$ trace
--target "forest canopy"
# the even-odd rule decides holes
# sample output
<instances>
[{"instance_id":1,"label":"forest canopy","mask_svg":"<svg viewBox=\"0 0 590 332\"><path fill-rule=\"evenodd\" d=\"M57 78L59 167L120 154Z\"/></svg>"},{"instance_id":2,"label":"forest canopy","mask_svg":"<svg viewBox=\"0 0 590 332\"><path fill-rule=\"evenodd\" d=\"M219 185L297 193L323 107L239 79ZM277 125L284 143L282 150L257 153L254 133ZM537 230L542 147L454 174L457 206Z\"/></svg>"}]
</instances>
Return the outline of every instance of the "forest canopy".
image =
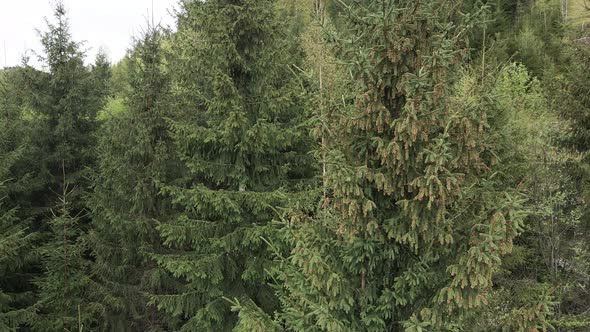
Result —
<instances>
[{"instance_id":1,"label":"forest canopy","mask_svg":"<svg viewBox=\"0 0 590 332\"><path fill-rule=\"evenodd\" d=\"M40 32L39 67L24 58L21 65L0 70L0 331L515 331L590 331L590 25L590 1L572 0L182 0L175 14L175 28L165 28L148 19L123 59L113 64L104 52L89 60L83 42L72 38L67 8L58 0Z\"/></svg>"}]
</instances>

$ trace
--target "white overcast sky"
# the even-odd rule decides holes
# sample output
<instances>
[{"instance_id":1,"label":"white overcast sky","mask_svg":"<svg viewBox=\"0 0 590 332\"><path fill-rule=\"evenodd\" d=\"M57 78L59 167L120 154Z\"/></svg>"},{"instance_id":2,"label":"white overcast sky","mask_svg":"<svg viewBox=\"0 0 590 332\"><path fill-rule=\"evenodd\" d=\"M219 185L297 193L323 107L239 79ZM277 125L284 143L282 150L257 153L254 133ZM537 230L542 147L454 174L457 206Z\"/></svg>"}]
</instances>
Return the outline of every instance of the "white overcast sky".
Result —
<instances>
[{"instance_id":1,"label":"white overcast sky","mask_svg":"<svg viewBox=\"0 0 590 332\"><path fill-rule=\"evenodd\" d=\"M174 19L170 10L177 5L177 0L62 0L67 9L73 38L77 41L86 41L85 48L89 49L87 53L87 62L93 62L96 53L100 47L104 47L112 62L116 62L122 58L130 45L133 35L137 36L142 27L146 27L146 18L152 13L152 2L155 22L167 26L174 26ZM41 51L38 34L35 29L45 30L45 24L44 17L52 19L52 5L55 0L0 0L0 68L4 66L13 66L19 64L26 49Z\"/></svg>"}]
</instances>

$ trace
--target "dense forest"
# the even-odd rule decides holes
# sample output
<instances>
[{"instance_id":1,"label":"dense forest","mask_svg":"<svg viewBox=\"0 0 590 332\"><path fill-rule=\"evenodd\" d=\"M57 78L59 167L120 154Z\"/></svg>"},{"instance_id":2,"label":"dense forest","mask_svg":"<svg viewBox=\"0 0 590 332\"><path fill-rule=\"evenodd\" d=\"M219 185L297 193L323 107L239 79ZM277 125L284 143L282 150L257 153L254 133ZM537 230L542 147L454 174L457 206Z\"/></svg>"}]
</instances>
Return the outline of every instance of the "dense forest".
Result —
<instances>
[{"instance_id":1,"label":"dense forest","mask_svg":"<svg viewBox=\"0 0 590 332\"><path fill-rule=\"evenodd\" d=\"M43 49L36 53L40 67L24 57L21 66L0 69L0 331L590 331L590 25L589 0L181 0L175 13L177 25L166 29L148 20L122 60L113 64L104 53L87 60L84 43L72 39L65 6L57 1L39 34Z\"/></svg>"}]
</instances>

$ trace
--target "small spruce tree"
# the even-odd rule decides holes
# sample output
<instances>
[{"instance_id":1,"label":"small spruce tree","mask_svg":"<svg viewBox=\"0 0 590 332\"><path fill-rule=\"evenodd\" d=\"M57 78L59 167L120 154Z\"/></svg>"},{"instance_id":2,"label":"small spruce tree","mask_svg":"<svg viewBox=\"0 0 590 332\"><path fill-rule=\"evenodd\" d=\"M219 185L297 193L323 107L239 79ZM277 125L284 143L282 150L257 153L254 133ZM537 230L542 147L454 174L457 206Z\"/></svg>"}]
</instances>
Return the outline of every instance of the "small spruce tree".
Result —
<instances>
[{"instance_id":1,"label":"small spruce tree","mask_svg":"<svg viewBox=\"0 0 590 332\"><path fill-rule=\"evenodd\" d=\"M79 215L73 215L69 198L71 191L68 187L64 185L64 191L59 198L59 202L55 209L51 211L53 218L49 219L50 237L46 243L40 247L41 263L44 273L37 278L36 282L39 292L39 299L35 306L36 315L34 320L30 323L35 331L46 331L89 330L95 328L100 314L105 309L97 300L97 292L90 277L90 262L87 255L89 249L86 237L79 224L81 219Z\"/></svg>"}]
</instances>

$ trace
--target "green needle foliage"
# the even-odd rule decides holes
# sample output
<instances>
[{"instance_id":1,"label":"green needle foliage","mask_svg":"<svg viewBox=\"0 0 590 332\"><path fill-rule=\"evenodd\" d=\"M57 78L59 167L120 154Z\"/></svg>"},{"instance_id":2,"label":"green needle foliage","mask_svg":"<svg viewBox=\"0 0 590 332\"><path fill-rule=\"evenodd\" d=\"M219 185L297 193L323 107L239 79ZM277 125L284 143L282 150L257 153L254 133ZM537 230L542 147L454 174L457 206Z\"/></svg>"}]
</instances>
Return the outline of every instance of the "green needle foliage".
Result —
<instances>
[{"instance_id":1,"label":"green needle foliage","mask_svg":"<svg viewBox=\"0 0 590 332\"><path fill-rule=\"evenodd\" d=\"M129 89L124 94L126 111L118 116L111 116L106 119L99 134L98 154L99 162L94 179L95 187L89 203L92 210L94 227L91 238L95 258L94 269L95 277L106 294L103 300L106 307L104 328L108 330L127 331L148 331L169 330L166 320L162 320L156 308L148 304L148 294L174 290L174 283L148 256L161 251L161 241L155 227L156 221L169 214L170 200L159 194L159 184L168 183L177 176L180 165L173 150L172 141L167 130L166 118L170 116L171 90L170 76L165 64L165 56L162 44L167 36L160 28L149 25L147 31L135 42L127 64Z\"/></svg>"},{"instance_id":2,"label":"green needle foliage","mask_svg":"<svg viewBox=\"0 0 590 332\"><path fill-rule=\"evenodd\" d=\"M29 265L33 257L30 251L34 237L29 231L26 224L16 217L17 210L13 209L8 209L3 202L0 208L0 226L2 230L0 234L0 273L3 277L0 283L0 328L4 331L16 331L19 326L31 320L34 315L22 305L29 302L32 295L27 280L27 274L23 273L23 267ZM5 183L2 183L2 194L5 194Z\"/></svg>"},{"instance_id":3,"label":"green needle foliage","mask_svg":"<svg viewBox=\"0 0 590 332\"><path fill-rule=\"evenodd\" d=\"M9 83L4 78L16 79L16 72L12 72L0 78L0 331L16 331L18 327L27 322L32 320L32 311L27 309L34 299L33 289L30 282L32 277L31 270L38 257L33 249L37 235L32 232L30 220L25 217L18 205L23 190L28 189L27 184L28 179L24 177L18 168L26 159L31 146L27 144L26 134L23 130L23 120L17 107L18 103L14 98Z\"/></svg>"},{"instance_id":4,"label":"green needle foliage","mask_svg":"<svg viewBox=\"0 0 590 332\"><path fill-rule=\"evenodd\" d=\"M84 174L94 162L94 138L96 112L102 107L104 96L103 89L105 77L94 75L90 67L84 64L85 57L81 44L72 40L66 12L62 2L57 2L54 7L54 22L47 20L47 30L39 33L44 52L38 57L44 68L42 72L26 65L22 79L22 113L32 128L30 142L35 162L26 177L30 177L34 187L28 195L33 224L31 230L40 240L35 244L41 255L34 280L36 291L35 304L29 309L36 311L37 317L25 323L37 331L56 331L68 329L74 326L91 326L100 308L96 304L93 293L89 290L91 283L86 233L90 225L82 198L89 184ZM99 60L97 66L106 72L108 65Z\"/></svg>"},{"instance_id":5,"label":"green needle foliage","mask_svg":"<svg viewBox=\"0 0 590 332\"><path fill-rule=\"evenodd\" d=\"M103 106L101 88L97 89L98 80L93 76L91 71L84 63L85 56L81 44L72 40L69 24L63 4L59 2L54 7L54 22L47 20L47 31L40 33L43 52L39 59L46 70L41 72L30 69L32 76L27 79L29 104L39 121L35 144L39 147L41 170L39 175L46 184L45 188L51 189L40 194L46 207L51 207L55 196L54 192L61 192L62 172L66 173L66 179L71 188L76 187L76 191L83 192L85 186L76 186L81 183L83 169L92 164L95 157L93 151L96 112Z\"/></svg>"},{"instance_id":6,"label":"green needle foliage","mask_svg":"<svg viewBox=\"0 0 590 332\"><path fill-rule=\"evenodd\" d=\"M95 288L89 273L91 261L87 259L88 246L85 235L79 224L81 220L78 215L73 215L71 211L70 192L67 187L60 198L60 202L56 209L52 210L53 218L48 221L51 234L48 242L39 248L42 260L42 269L46 272L35 281L40 293L40 298L35 307L37 314L32 324L33 331L57 331L80 330L84 328L90 329L94 327L98 316L103 310L102 306L97 301Z\"/></svg>"},{"instance_id":7,"label":"green needle foliage","mask_svg":"<svg viewBox=\"0 0 590 332\"><path fill-rule=\"evenodd\" d=\"M345 63L350 74L349 95L340 108L330 115L327 186L331 192L327 209L316 217L285 231L292 250L277 272L281 285L279 292L285 310L277 316L289 330L364 331L404 330L411 331L451 328L455 320L465 311L484 305L503 254L509 252L522 220L517 197L500 187L494 178L494 133L487 120L488 105L474 105L457 96L468 95L477 88L477 82L453 84L453 72L459 69L463 54L461 42L464 30L460 22L448 22L448 17L455 17L457 7L445 1L373 1L349 4L341 21L346 32L335 37L340 60Z\"/></svg>"},{"instance_id":8,"label":"green needle foliage","mask_svg":"<svg viewBox=\"0 0 590 332\"><path fill-rule=\"evenodd\" d=\"M84 43L74 41L64 5L58 0L44 30L39 33L42 48L34 62L25 56L20 66L0 70L0 331L411 331L580 331L590 328L590 147L590 37L582 14L583 0L181 0L174 12L177 24L168 31L151 22L118 63L112 64L102 49L92 63L86 59Z\"/></svg>"},{"instance_id":9,"label":"green needle foliage","mask_svg":"<svg viewBox=\"0 0 590 332\"><path fill-rule=\"evenodd\" d=\"M304 92L293 67L299 60L291 54L287 25L279 21L274 1L264 0L189 2L183 3L175 45L175 97L179 111L170 127L178 154L186 167L186 174L174 184L168 184L161 189L173 202L177 213L161 219L158 229L171 252L153 256L159 264L183 282L182 292L154 296L153 301L161 309L184 320L183 331L229 331L236 323L237 315L230 311L230 303L222 297L252 300L266 312L276 310L278 302L266 281L265 269L272 260L263 238L270 238L274 232L270 223L277 215L277 209L313 201L313 164L308 151L311 146L304 123L306 115L301 98Z\"/></svg>"}]
</instances>

